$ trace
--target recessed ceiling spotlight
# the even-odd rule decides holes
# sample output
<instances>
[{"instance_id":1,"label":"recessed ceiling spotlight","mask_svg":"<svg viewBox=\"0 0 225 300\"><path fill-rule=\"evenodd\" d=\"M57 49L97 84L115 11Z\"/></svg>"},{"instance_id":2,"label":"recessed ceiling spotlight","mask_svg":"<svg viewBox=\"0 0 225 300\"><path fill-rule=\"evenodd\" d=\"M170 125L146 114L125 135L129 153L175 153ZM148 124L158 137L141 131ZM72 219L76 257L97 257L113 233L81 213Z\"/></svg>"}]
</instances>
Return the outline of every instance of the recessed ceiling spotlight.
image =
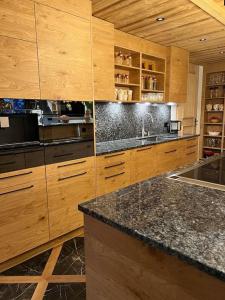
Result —
<instances>
[{"instance_id":1,"label":"recessed ceiling spotlight","mask_svg":"<svg viewBox=\"0 0 225 300\"><path fill-rule=\"evenodd\" d=\"M158 17L157 16L156 21L160 21L158 22L163 21L165 20L165 18L161 16L162 17Z\"/></svg>"},{"instance_id":2,"label":"recessed ceiling spotlight","mask_svg":"<svg viewBox=\"0 0 225 300\"><path fill-rule=\"evenodd\" d=\"M201 38L200 41L202 42L208 40L205 38Z\"/></svg>"},{"instance_id":3,"label":"recessed ceiling spotlight","mask_svg":"<svg viewBox=\"0 0 225 300\"><path fill-rule=\"evenodd\" d=\"M225 51L223 49L221 52L220 50L220 54L225 54Z\"/></svg>"}]
</instances>

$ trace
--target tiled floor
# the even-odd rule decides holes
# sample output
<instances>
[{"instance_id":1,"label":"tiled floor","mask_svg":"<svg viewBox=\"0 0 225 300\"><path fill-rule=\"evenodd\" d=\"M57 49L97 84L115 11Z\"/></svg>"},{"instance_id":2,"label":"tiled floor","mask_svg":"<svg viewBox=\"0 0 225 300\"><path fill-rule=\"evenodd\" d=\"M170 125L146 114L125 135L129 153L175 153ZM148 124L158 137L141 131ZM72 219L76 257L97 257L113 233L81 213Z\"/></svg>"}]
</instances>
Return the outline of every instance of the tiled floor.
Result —
<instances>
[{"instance_id":1,"label":"tiled floor","mask_svg":"<svg viewBox=\"0 0 225 300\"><path fill-rule=\"evenodd\" d=\"M0 274L0 300L51 300L85 300L85 277L84 248L84 238L78 237L64 243L64 244L37 256Z\"/></svg>"}]
</instances>

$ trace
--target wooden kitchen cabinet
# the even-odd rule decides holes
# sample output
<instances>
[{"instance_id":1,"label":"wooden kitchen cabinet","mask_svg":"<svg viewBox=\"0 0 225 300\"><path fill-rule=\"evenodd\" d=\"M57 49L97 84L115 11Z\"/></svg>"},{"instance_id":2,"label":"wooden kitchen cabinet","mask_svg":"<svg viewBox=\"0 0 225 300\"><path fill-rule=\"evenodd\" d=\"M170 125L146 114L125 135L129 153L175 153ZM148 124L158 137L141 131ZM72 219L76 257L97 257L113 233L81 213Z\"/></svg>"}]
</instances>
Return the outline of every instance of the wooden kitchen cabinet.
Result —
<instances>
[{"instance_id":1,"label":"wooden kitchen cabinet","mask_svg":"<svg viewBox=\"0 0 225 300\"><path fill-rule=\"evenodd\" d=\"M172 46L169 49L169 51L167 59L167 69L166 92L166 101L169 102L183 103L186 102L187 98L187 87L188 79L189 57L189 53L187 50L180 48Z\"/></svg>"},{"instance_id":2,"label":"wooden kitchen cabinet","mask_svg":"<svg viewBox=\"0 0 225 300\"><path fill-rule=\"evenodd\" d=\"M80 159L48 165L46 166L47 184L49 218L50 240L83 226L83 217L82 213L78 211L78 204L91 199L95 197L95 157L90 157L88 158Z\"/></svg>"},{"instance_id":3,"label":"wooden kitchen cabinet","mask_svg":"<svg viewBox=\"0 0 225 300\"><path fill-rule=\"evenodd\" d=\"M114 25L112 24L94 17L92 19L93 49L93 54L94 88L94 100L115 100L114 91Z\"/></svg>"},{"instance_id":4,"label":"wooden kitchen cabinet","mask_svg":"<svg viewBox=\"0 0 225 300\"><path fill-rule=\"evenodd\" d=\"M35 0L35 2L49 6L53 8L55 8L61 11L69 13L76 16L84 18L89 20L91 19L92 11L92 4L90 0L43 0Z\"/></svg>"},{"instance_id":5,"label":"wooden kitchen cabinet","mask_svg":"<svg viewBox=\"0 0 225 300\"><path fill-rule=\"evenodd\" d=\"M36 42L35 20L34 9L34 5L32 1L28 0L0 0L0 35L3 36L20 39L26 41Z\"/></svg>"},{"instance_id":6,"label":"wooden kitchen cabinet","mask_svg":"<svg viewBox=\"0 0 225 300\"><path fill-rule=\"evenodd\" d=\"M44 5L39 4L35 4L36 18L37 22L37 36L39 63L41 95L41 99L66 100L93 100L92 66L91 23L89 21Z\"/></svg>"},{"instance_id":7,"label":"wooden kitchen cabinet","mask_svg":"<svg viewBox=\"0 0 225 300\"><path fill-rule=\"evenodd\" d=\"M127 186L130 185L131 178L130 155L131 155L130 151L124 151L122 152L114 153L107 155L100 156L96 158L96 190L97 197L114 191Z\"/></svg>"},{"instance_id":8,"label":"wooden kitchen cabinet","mask_svg":"<svg viewBox=\"0 0 225 300\"><path fill-rule=\"evenodd\" d=\"M174 170L183 165L182 152L183 148L182 147L182 141L174 141L172 142L171 142L160 144L156 146L157 155L156 159L157 163L157 174L161 174Z\"/></svg>"},{"instance_id":9,"label":"wooden kitchen cabinet","mask_svg":"<svg viewBox=\"0 0 225 300\"><path fill-rule=\"evenodd\" d=\"M156 146L149 146L147 147L140 148L133 150L132 149L132 154L131 158L132 162L131 167L132 165L131 174L131 183L139 182L140 181L145 180L152 177L157 175L156 151Z\"/></svg>"},{"instance_id":10,"label":"wooden kitchen cabinet","mask_svg":"<svg viewBox=\"0 0 225 300\"><path fill-rule=\"evenodd\" d=\"M40 98L39 80L38 73L37 49L35 43L33 43L17 39L0 36L0 71L1 69L0 78L0 98L13 98L32 99L36 99Z\"/></svg>"},{"instance_id":11,"label":"wooden kitchen cabinet","mask_svg":"<svg viewBox=\"0 0 225 300\"><path fill-rule=\"evenodd\" d=\"M47 204L46 185L45 174L45 166L34 168L0 174L0 200L1 204L0 209L0 263L25 252L49 241Z\"/></svg>"},{"instance_id":12,"label":"wooden kitchen cabinet","mask_svg":"<svg viewBox=\"0 0 225 300\"><path fill-rule=\"evenodd\" d=\"M198 137L194 137L194 138L187 139L183 141L183 160L184 164L191 164L198 160Z\"/></svg>"}]
</instances>

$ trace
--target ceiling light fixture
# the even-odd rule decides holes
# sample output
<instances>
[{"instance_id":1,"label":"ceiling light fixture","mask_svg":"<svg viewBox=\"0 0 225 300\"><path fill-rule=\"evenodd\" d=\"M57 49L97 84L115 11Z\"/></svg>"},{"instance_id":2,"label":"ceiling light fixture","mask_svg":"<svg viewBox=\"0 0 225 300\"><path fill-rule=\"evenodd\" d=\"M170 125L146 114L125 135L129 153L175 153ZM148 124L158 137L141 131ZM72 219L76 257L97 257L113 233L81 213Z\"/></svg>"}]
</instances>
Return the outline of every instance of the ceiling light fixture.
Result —
<instances>
[{"instance_id":1,"label":"ceiling light fixture","mask_svg":"<svg viewBox=\"0 0 225 300\"><path fill-rule=\"evenodd\" d=\"M163 21L166 19L163 17L159 17L155 19L157 20L155 21L160 21L158 22Z\"/></svg>"},{"instance_id":2,"label":"ceiling light fixture","mask_svg":"<svg viewBox=\"0 0 225 300\"><path fill-rule=\"evenodd\" d=\"M220 54L225 54L225 51L223 49L221 52L220 50Z\"/></svg>"},{"instance_id":3,"label":"ceiling light fixture","mask_svg":"<svg viewBox=\"0 0 225 300\"><path fill-rule=\"evenodd\" d=\"M201 38L200 41L202 42L208 40L205 38Z\"/></svg>"}]
</instances>

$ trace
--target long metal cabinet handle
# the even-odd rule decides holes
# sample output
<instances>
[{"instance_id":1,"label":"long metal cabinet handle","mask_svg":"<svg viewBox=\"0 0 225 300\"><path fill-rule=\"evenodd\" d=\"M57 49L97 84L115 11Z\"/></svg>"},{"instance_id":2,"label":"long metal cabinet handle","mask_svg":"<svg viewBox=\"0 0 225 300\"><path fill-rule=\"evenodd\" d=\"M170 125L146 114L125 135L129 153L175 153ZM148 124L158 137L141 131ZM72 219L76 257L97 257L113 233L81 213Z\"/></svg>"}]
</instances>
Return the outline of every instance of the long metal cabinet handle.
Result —
<instances>
[{"instance_id":1,"label":"long metal cabinet handle","mask_svg":"<svg viewBox=\"0 0 225 300\"><path fill-rule=\"evenodd\" d=\"M0 178L0 180L3 180L17 177L22 176L28 175L34 173L31 171L28 172L14 175L12 175L5 177Z\"/></svg>"},{"instance_id":2,"label":"long metal cabinet handle","mask_svg":"<svg viewBox=\"0 0 225 300\"><path fill-rule=\"evenodd\" d=\"M120 166L125 164L125 162L122 162L112 165L104 167L106 169L112 168L113 167Z\"/></svg>"},{"instance_id":3,"label":"long metal cabinet handle","mask_svg":"<svg viewBox=\"0 0 225 300\"><path fill-rule=\"evenodd\" d=\"M59 178L58 181L63 181L64 180L73 178L85 175L86 173L87 175L87 172L83 172L83 173L72 175L67 177Z\"/></svg>"},{"instance_id":4,"label":"long metal cabinet handle","mask_svg":"<svg viewBox=\"0 0 225 300\"><path fill-rule=\"evenodd\" d=\"M63 165L58 166L57 168L60 168L74 165L82 164L86 162L86 160L78 162L76 162Z\"/></svg>"},{"instance_id":5,"label":"long metal cabinet handle","mask_svg":"<svg viewBox=\"0 0 225 300\"><path fill-rule=\"evenodd\" d=\"M176 149L169 151L165 152L165 154L173 153L177 151L177 149Z\"/></svg>"},{"instance_id":6,"label":"long metal cabinet handle","mask_svg":"<svg viewBox=\"0 0 225 300\"><path fill-rule=\"evenodd\" d=\"M31 185L30 186L22 188L15 190L2 193L0 193L0 196L13 193L22 191L30 189L34 187L35 186Z\"/></svg>"},{"instance_id":7,"label":"long metal cabinet handle","mask_svg":"<svg viewBox=\"0 0 225 300\"><path fill-rule=\"evenodd\" d=\"M105 178L105 179L109 179L115 177L125 174L125 172L122 172L120 173L106 177Z\"/></svg>"}]
</instances>

